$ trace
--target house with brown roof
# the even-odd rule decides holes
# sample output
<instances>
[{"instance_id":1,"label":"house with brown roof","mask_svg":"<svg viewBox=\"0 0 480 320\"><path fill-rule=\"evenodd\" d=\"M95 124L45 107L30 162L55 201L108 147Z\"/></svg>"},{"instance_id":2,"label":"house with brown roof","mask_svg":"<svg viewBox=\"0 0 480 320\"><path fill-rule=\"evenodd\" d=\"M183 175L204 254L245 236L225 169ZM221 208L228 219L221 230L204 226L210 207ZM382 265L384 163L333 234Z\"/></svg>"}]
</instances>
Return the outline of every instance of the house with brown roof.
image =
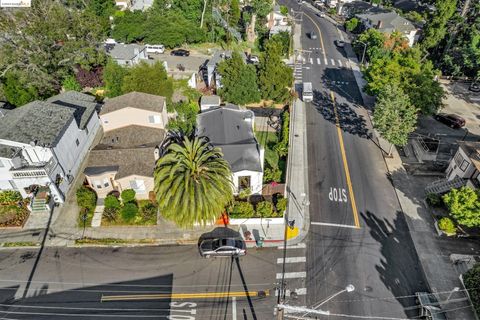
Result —
<instances>
[{"instance_id":1,"label":"house with brown roof","mask_svg":"<svg viewBox=\"0 0 480 320\"><path fill-rule=\"evenodd\" d=\"M137 92L132 92L106 101L100 113L100 119L104 132L104 136L97 146L90 153L88 164L84 172L88 183L97 193L101 199L113 190L122 191L126 189L135 189L138 199L148 199L150 192L153 192L153 174L155 162L158 158L158 146L163 141L168 121L165 98L149 94Z\"/></svg>"}]
</instances>

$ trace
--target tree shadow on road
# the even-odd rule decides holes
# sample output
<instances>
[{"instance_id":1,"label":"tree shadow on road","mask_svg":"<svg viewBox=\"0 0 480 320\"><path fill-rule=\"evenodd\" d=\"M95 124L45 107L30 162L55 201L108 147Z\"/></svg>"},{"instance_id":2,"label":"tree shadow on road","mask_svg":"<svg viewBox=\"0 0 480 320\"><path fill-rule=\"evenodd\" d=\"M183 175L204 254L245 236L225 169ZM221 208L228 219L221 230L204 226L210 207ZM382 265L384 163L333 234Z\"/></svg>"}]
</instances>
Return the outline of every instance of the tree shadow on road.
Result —
<instances>
[{"instance_id":1,"label":"tree shadow on road","mask_svg":"<svg viewBox=\"0 0 480 320\"><path fill-rule=\"evenodd\" d=\"M336 125L338 116L338 123L340 127L344 132L361 137L362 138L370 139L372 136L368 129L364 116L360 115L354 110L352 106L346 103L340 103L335 100L335 105L332 103L331 98L325 94L318 91L314 91L314 99L312 103L316 110L322 115L324 119Z\"/></svg>"},{"instance_id":2,"label":"tree shadow on road","mask_svg":"<svg viewBox=\"0 0 480 320\"><path fill-rule=\"evenodd\" d=\"M371 235L381 246L380 252L383 257L380 263L375 267L379 274L381 280L390 291L397 301L405 308L405 312L408 317L418 316L417 308L413 308L415 305L414 293L418 291L428 291L426 286L418 257L414 248L412 240L407 228L405 218L402 212L397 211L396 216L392 221L378 218L374 213L369 211L360 214Z\"/></svg>"}]
</instances>

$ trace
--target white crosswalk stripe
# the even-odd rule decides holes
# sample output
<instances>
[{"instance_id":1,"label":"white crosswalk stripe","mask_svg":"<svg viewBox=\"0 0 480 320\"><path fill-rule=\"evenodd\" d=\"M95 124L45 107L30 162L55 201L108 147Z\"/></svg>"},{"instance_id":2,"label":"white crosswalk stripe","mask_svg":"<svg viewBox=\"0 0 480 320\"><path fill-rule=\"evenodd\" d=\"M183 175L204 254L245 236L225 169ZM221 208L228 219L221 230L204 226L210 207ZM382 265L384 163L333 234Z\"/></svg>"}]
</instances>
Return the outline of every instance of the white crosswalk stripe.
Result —
<instances>
[{"instance_id":1,"label":"white crosswalk stripe","mask_svg":"<svg viewBox=\"0 0 480 320\"><path fill-rule=\"evenodd\" d=\"M302 242L303 243L299 243L295 245L290 245L292 246L287 245L286 249L301 249L306 248L306 244ZM278 247L278 249L283 250L284 248L284 246L282 245Z\"/></svg>"},{"instance_id":2,"label":"white crosswalk stripe","mask_svg":"<svg viewBox=\"0 0 480 320\"><path fill-rule=\"evenodd\" d=\"M327 58L324 58L325 65L328 65L328 61Z\"/></svg>"},{"instance_id":3,"label":"white crosswalk stripe","mask_svg":"<svg viewBox=\"0 0 480 320\"><path fill-rule=\"evenodd\" d=\"M285 272L284 274L284 278L287 279L302 278L306 278L306 272ZM276 279L282 279L282 273L277 273L276 275Z\"/></svg>"},{"instance_id":4,"label":"white crosswalk stripe","mask_svg":"<svg viewBox=\"0 0 480 320\"><path fill-rule=\"evenodd\" d=\"M285 263L295 263L306 262L306 257L288 257L285 259ZM284 260L283 258L277 258L277 264L282 264Z\"/></svg>"},{"instance_id":5,"label":"white crosswalk stripe","mask_svg":"<svg viewBox=\"0 0 480 320\"><path fill-rule=\"evenodd\" d=\"M292 296L293 293L297 295L306 295L307 291L307 289L305 288L298 288L294 290L289 290L288 288L285 292L285 296L288 297ZM276 290L275 292L275 296L278 296L279 294L279 290Z\"/></svg>"},{"instance_id":6,"label":"white crosswalk stripe","mask_svg":"<svg viewBox=\"0 0 480 320\"><path fill-rule=\"evenodd\" d=\"M335 65L335 61L336 60L332 59L331 60L332 65Z\"/></svg>"},{"instance_id":7,"label":"white crosswalk stripe","mask_svg":"<svg viewBox=\"0 0 480 320\"><path fill-rule=\"evenodd\" d=\"M310 58L310 64L313 64L313 60L314 59Z\"/></svg>"},{"instance_id":8,"label":"white crosswalk stripe","mask_svg":"<svg viewBox=\"0 0 480 320\"><path fill-rule=\"evenodd\" d=\"M340 60L338 60L339 66L343 67L342 66L342 61Z\"/></svg>"},{"instance_id":9,"label":"white crosswalk stripe","mask_svg":"<svg viewBox=\"0 0 480 320\"><path fill-rule=\"evenodd\" d=\"M317 58L317 64L320 64L320 58Z\"/></svg>"}]
</instances>

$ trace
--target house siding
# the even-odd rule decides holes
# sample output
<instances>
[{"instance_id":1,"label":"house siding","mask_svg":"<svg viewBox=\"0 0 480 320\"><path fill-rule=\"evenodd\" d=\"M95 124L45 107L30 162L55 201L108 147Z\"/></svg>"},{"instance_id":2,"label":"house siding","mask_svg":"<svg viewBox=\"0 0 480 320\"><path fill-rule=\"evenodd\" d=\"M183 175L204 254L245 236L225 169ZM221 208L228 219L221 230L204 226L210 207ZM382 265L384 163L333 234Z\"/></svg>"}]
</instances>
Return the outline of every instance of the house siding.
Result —
<instances>
[{"instance_id":1,"label":"house siding","mask_svg":"<svg viewBox=\"0 0 480 320\"><path fill-rule=\"evenodd\" d=\"M446 171L448 180L452 180L456 177L465 178L463 179L468 179L475 175L475 171L477 171L475 167L472 163L469 156L464 152L462 148L458 148L457 152L451 161ZM463 168L461 167L463 162Z\"/></svg>"},{"instance_id":2,"label":"house siding","mask_svg":"<svg viewBox=\"0 0 480 320\"><path fill-rule=\"evenodd\" d=\"M165 129L166 125L168 122L168 116L166 110L166 106L164 106L162 112L157 112L134 108L128 107L99 116L105 133L113 130L132 125L138 125L148 127L161 129ZM149 116L160 116L160 123L149 123Z\"/></svg>"}]
</instances>

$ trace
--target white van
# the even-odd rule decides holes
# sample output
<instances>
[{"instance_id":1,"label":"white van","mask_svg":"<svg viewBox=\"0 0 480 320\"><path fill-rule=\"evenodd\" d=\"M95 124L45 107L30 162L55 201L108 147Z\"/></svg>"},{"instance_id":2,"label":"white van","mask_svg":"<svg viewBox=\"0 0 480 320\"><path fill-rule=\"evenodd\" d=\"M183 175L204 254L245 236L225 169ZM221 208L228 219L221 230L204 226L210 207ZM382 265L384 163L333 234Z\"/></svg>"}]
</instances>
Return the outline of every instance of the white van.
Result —
<instances>
[{"instance_id":1,"label":"white van","mask_svg":"<svg viewBox=\"0 0 480 320\"><path fill-rule=\"evenodd\" d=\"M302 100L305 102L309 102L313 101L313 96L312 83L310 82L304 82L303 85L302 96Z\"/></svg>"},{"instance_id":2,"label":"white van","mask_svg":"<svg viewBox=\"0 0 480 320\"><path fill-rule=\"evenodd\" d=\"M148 45L147 43L146 48L146 52L149 53L158 53L163 54L165 50L165 49L164 45Z\"/></svg>"}]
</instances>

